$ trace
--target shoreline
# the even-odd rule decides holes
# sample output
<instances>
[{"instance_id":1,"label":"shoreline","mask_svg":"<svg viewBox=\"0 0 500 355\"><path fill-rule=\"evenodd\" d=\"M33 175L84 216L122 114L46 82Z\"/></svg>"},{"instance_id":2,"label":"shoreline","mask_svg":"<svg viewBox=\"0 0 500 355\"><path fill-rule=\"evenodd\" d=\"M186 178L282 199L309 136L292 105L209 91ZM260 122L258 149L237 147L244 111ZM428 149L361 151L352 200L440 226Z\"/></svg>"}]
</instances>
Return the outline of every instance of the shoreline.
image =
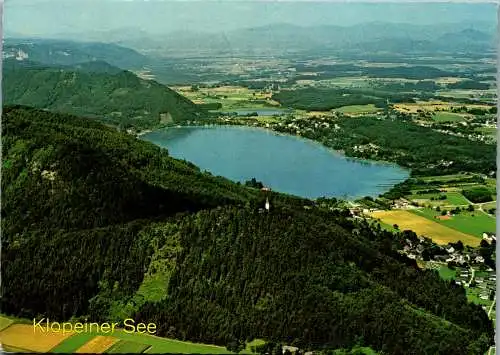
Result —
<instances>
[{"instance_id":1,"label":"shoreline","mask_svg":"<svg viewBox=\"0 0 500 355\"><path fill-rule=\"evenodd\" d=\"M229 126L244 129L251 129L260 130L280 136L297 138L314 145L318 145L320 148L325 149L349 161L374 165L381 165L399 169L407 173L409 179L411 176L411 169L398 165L397 163L383 160L371 160L362 158L347 156L344 150L337 150L325 145L321 142L299 135L281 132L270 128L258 125L233 124L217 123L213 123L211 124L184 124L173 126L163 127L147 131L141 132L141 136L148 133L158 130L172 128L182 128L186 127L197 128L210 128L225 127Z\"/></svg>"},{"instance_id":2,"label":"shoreline","mask_svg":"<svg viewBox=\"0 0 500 355\"><path fill-rule=\"evenodd\" d=\"M141 132L143 136L146 132L159 131L174 128L179 129L200 128L209 129L230 127L235 129L259 131L263 133L290 138L299 139L305 143L328 152L338 158L343 159L349 162L360 164L366 164L374 166L391 168L396 169L406 176L403 180L397 179L393 182L389 182L383 186L377 186L376 189L380 191L365 194L363 193L358 195L326 196L330 198L334 197L338 199L342 199L348 201L355 201L367 195L376 198L390 190L399 183L405 181L411 177L411 171L392 162L371 160L347 156L343 152L331 148L318 141L305 137L277 131L267 127L241 124L199 123L193 124L183 124L172 126L160 127L156 129ZM324 196L313 197L299 196L301 197L313 200Z\"/></svg>"}]
</instances>

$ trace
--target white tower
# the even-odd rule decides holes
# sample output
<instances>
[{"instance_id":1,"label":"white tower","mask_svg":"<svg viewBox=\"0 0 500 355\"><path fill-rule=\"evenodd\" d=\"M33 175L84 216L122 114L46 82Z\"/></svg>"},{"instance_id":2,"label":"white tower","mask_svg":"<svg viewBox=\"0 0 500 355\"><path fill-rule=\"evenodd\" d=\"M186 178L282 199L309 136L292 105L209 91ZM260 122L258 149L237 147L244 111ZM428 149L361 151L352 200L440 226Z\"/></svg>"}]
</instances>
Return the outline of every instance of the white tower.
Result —
<instances>
[{"instance_id":1,"label":"white tower","mask_svg":"<svg viewBox=\"0 0 500 355\"><path fill-rule=\"evenodd\" d=\"M265 207L266 211L269 211L270 205L268 198L266 196L266 200Z\"/></svg>"}]
</instances>

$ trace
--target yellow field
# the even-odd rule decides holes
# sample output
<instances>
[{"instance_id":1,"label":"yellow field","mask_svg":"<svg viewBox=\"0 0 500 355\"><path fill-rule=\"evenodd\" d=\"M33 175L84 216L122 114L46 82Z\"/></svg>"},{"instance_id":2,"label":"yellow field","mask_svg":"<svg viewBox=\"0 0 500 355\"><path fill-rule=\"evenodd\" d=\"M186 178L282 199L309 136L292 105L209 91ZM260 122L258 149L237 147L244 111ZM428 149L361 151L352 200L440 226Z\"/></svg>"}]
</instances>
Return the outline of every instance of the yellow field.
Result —
<instances>
[{"instance_id":1,"label":"yellow field","mask_svg":"<svg viewBox=\"0 0 500 355\"><path fill-rule=\"evenodd\" d=\"M438 84L452 84L463 81L464 80L463 78L451 77L442 77L437 79L434 81Z\"/></svg>"},{"instance_id":2,"label":"yellow field","mask_svg":"<svg viewBox=\"0 0 500 355\"><path fill-rule=\"evenodd\" d=\"M464 104L466 105L448 103L443 101L430 101L426 102L409 103L401 104L394 104L394 109L395 109L401 112L412 113L417 113L417 110L429 111L433 112L437 109L449 111L453 108L457 108L462 106L466 106L468 108L472 108L487 109L490 107L486 105L476 104Z\"/></svg>"},{"instance_id":3,"label":"yellow field","mask_svg":"<svg viewBox=\"0 0 500 355\"><path fill-rule=\"evenodd\" d=\"M114 337L108 336L97 336L79 348L75 353L99 353L97 354L103 353L118 341L119 339Z\"/></svg>"},{"instance_id":4,"label":"yellow field","mask_svg":"<svg viewBox=\"0 0 500 355\"><path fill-rule=\"evenodd\" d=\"M47 352L73 334L69 332L64 333L60 332L45 332L39 329L34 329L33 324L14 324L0 332L0 343L12 347L25 349L37 352Z\"/></svg>"},{"instance_id":5,"label":"yellow field","mask_svg":"<svg viewBox=\"0 0 500 355\"><path fill-rule=\"evenodd\" d=\"M465 245L475 246L479 246L480 239L473 236L455 230L420 216L414 214L408 211L398 210L393 210L391 211L379 211L371 213L371 217L378 219L387 224L392 225L397 224L400 230L411 230L418 234L431 238L435 243L444 245L450 242L456 242L460 239Z\"/></svg>"}]
</instances>

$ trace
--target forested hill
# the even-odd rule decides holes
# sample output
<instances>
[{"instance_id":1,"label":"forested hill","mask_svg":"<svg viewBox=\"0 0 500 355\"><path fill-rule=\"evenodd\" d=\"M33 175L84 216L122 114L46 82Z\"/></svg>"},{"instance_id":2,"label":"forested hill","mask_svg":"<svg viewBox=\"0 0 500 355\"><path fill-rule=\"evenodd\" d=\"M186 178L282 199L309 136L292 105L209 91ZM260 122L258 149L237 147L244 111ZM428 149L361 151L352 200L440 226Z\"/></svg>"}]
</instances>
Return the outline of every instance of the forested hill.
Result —
<instances>
[{"instance_id":1,"label":"forested hill","mask_svg":"<svg viewBox=\"0 0 500 355\"><path fill-rule=\"evenodd\" d=\"M331 349L362 344L389 354L484 354L493 338L493 325L479 305L468 304L463 287L441 279L436 272L419 270L415 263L393 250L394 238L417 238L410 233L396 235L373 228L366 223L352 221L344 211L324 210L310 201L271 193L271 212L262 212L264 193L199 171L193 165L170 158L166 151L89 119L15 106L3 108L2 199L2 278L0 306L2 312L29 318L44 316L54 320L82 319L116 321L132 316L138 320L158 323L159 335L227 345L233 348L254 338L297 345L304 349Z\"/></svg>"},{"instance_id":2,"label":"forested hill","mask_svg":"<svg viewBox=\"0 0 500 355\"><path fill-rule=\"evenodd\" d=\"M27 105L43 109L95 118L105 123L124 128L133 127L138 129L151 128L163 123L170 123L193 119L199 117L203 112L197 105L167 87L156 82L141 79L131 72L119 69L101 61L79 64L71 66L47 66L40 64L9 59L4 61L3 76L3 103L8 104L16 104Z\"/></svg>"}]
</instances>

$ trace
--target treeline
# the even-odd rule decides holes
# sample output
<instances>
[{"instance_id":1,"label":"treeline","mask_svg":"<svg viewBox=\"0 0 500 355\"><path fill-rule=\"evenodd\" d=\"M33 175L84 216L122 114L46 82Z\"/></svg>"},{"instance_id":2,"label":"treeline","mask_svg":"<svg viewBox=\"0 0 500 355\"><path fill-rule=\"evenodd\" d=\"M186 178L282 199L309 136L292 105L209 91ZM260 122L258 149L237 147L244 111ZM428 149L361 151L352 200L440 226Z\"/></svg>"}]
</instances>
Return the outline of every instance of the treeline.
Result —
<instances>
[{"instance_id":1,"label":"treeline","mask_svg":"<svg viewBox=\"0 0 500 355\"><path fill-rule=\"evenodd\" d=\"M475 80L465 80L463 81L459 81L455 83L453 83L447 84L447 88L450 89L474 90L487 90L491 88L490 84L482 82Z\"/></svg>"},{"instance_id":2,"label":"treeline","mask_svg":"<svg viewBox=\"0 0 500 355\"><path fill-rule=\"evenodd\" d=\"M480 187L476 187L462 190L462 193L466 198L474 203L481 203L493 201L493 194L491 190L484 186L478 186Z\"/></svg>"},{"instance_id":3,"label":"treeline","mask_svg":"<svg viewBox=\"0 0 500 355\"><path fill-rule=\"evenodd\" d=\"M384 99L377 97L371 97L358 93L351 92L347 90L316 88L304 88L306 89L286 90L281 90L280 92L273 94L272 99L278 101L283 106L297 109L313 111L325 111L342 107L341 106L374 104L378 107L382 107L385 103Z\"/></svg>"}]
</instances>

